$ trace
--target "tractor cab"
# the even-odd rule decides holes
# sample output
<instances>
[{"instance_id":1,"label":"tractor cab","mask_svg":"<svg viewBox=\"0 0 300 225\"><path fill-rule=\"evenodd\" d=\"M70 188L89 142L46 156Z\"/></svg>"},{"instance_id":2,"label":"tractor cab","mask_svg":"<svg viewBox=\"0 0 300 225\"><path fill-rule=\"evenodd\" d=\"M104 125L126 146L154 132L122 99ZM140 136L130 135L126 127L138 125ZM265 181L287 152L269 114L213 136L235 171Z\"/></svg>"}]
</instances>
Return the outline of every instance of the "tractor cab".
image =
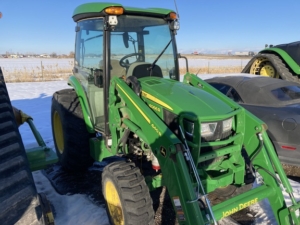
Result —
<instances>
[{"instance_id":1,"label":"tractor cab","mask_svg":"<svg viewBox=\"0 0 300 225\"><path fill-rule=\"evenodd\" d=\"M174 36L179 26L175 13L170 10L157 10L149 9L147 14L138 12L135 8L124 8L120 6L110 6L104 7L102 3L98 13L86 13L76 14L76 11L84 12L84 5L75 10L75 16L72 18L77 22L76 31L75 60L74 75L81 82L89 100L91 109L92 119L94 127L100 131L105 131L105 107L109 89L110 81L112 77L120 77L125 79L130 76L140 78L149 76L179 80L179 73L176 44ZM162 15L157 16L158 12Z\"/></svg>"}]
</instances>

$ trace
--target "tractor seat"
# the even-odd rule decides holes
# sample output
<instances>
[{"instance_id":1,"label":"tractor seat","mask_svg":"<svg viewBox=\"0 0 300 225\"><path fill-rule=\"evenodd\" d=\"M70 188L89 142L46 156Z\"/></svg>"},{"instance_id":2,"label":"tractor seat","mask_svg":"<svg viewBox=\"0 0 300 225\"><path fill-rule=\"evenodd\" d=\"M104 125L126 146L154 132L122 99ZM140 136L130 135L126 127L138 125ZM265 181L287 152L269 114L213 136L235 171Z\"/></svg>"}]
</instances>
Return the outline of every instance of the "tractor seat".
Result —
<instances>
[{"instance_id":1,"label":"tractor seat","mask_svg":"<svg viewBox=\"0 0 300 225\"><path fill-rule=\"evenodd\" d=\"M125 67L123 67L119 64L119 60L111 59L110 69L111 71L110 70L111 77L117 76L118 77L124 76L126 75L126 71ZM99 64L100 65L100 69L103 69L103 60L101 60Z\"/></svg>"},{"instance_id":2,"label":"tractor seat","mask_svg":"<svg viewBox=\"0 0 300 225\"><path fill-rule=\"evenodd\" d=\"M130 65L130 66L127 73L127 77L130 76L134 76L138 78L146 77L150 76L150 70L147 69L152 65L150 63L140 62L135 62ZM157 77L163 77L163 74L161 68L157 65L155 65L152 72L152 76Z\"/></svg>"}]
</instances>

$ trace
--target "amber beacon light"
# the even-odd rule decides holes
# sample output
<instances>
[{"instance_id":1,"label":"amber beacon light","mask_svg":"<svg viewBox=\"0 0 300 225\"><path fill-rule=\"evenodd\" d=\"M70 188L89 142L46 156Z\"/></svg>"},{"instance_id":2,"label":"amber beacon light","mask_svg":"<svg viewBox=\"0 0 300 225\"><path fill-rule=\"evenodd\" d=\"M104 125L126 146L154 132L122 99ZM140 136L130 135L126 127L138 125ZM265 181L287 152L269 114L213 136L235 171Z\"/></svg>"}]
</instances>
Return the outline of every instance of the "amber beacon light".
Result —
<instances>
[{"instance_id":1,"label":"amber beacon light","mask_svg":"<svg viewBox=\"0 0 300 225\"><path fill-rule=\"evenodd\" d=\"M123 14L124 10L122 7L109 7L105 9L105 12L110 15L119 15Z\"/></svg>"}]
</instances>

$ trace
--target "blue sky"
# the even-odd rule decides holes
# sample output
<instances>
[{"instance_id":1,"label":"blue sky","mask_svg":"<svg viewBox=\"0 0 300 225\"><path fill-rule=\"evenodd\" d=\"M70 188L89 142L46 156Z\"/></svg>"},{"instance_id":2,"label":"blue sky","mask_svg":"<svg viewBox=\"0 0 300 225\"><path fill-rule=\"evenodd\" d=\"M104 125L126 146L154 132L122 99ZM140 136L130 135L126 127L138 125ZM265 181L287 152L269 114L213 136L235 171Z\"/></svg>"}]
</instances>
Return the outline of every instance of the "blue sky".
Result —
<instances>
[{"instance_id":1,"label":"blue sky","mask_svg":"<svg viewBox=\"0 0 300 225\"><path fill-rule=\"evenodd\" d=\"M265 44L281 44L300 40L299 23L299 18L300 0L254 0L177 0L177 4L180 17L180 29L177 36L177 41L179 52L189 53L194 51L226 53L231 50L234 51L244 51L248 50L257 51L263 48ZM0 10L4 16L0 20L0 55L7 51L17 53L48 53L67 54L74 49L75 32L75 24L71 18L74 9L79 5L91 1L87 0L0 0ZM147 7L158 7L175 9L174 0L153 0L149 1L135 0L113 0L126 6Z\"/></svg>"}]
</instances>

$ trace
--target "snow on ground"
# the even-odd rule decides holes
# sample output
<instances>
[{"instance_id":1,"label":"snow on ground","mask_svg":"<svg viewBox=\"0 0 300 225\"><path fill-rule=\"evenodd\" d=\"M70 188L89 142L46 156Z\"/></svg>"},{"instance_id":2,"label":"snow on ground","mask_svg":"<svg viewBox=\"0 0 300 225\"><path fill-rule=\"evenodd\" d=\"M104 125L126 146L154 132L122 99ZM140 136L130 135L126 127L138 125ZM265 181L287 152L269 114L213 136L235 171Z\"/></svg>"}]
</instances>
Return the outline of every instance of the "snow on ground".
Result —
<instances>
[{"instance_id":1,"label":"snow on ground","mask_svg":"<svg viewBox=\"0 0 300 225\"><path fill-rule=\"evenodd\" d=\"M189 68L198 67L230 67L241 66L242 69L249 61L249 59L206 59L198 58L200 59L195 58L197 59L188 59ZM185 68L185 63L186 63L184 59L179 59L179 66L183 68Z\"/></svg>"},{"instance_id":2,"label":"snow on ground","mask_svg":"<svg viewBox=\"0 0 300 225\"><path fill-rule=\"evenodd\" d=\"M70 88L65 81L55 81L53 82L43 82L21 83L7 83L7 86L11 101L13 105L29 115L33 117L35 125L49 147L54 148L51 130L50 112L52 95L55 91L66 88ZM60 195L55 191L46 177L39 171L33 172L33 173L33 174L38 191L44 192L52 203L55 209L56 214L55 215L56 224L60 225L75 224L84 224L91 225L96 224L105 225L109 223L106 215L105 209L97 206L89 200L87 196L79 194L73 195ZM256 213L256 225L276 225L269 205L266 200L251 207ZM35 144L35 140L29 128L26 124L20 127L20 132L22 136L25 148L32 148ZM294 190L294 196L296 197L297 201L300 200L300 183L291 180L291 184ZM290 204L289 199L286 203Z\"/></svg>"},{"instance_id":3,"label":"snow on ground","mask_svg":"<svg viewBox=\"0 0 300 225\"><path fill-rule=\"evenodd\" d=\"M57 68L64 69L68 68L72 69L73 65L73 59L67 58L60 59L54 58L0 58L0 65L4 71L13 71L17 69L20 70L26 69L27 70L38 70L42 66L46 68ZM195 67L207 67L205 66L214 67L222 67L239 66L244 67L248 63L249 59L212 59L196 58L188 59L189 65L190 68ZM184 59L179 59L179 63L180 67L185 67L185 63L186 63Z\"/></svg>"},{"instance_id":4,"label":"snow on ground","mask_svg":"<svg viewBox=\"0 0 300 225\"><path fill-rule=\"evenodd\" d=\"M64 58L60 59L54 58L0 58L0 64L2 68L3 71L7 72L11 72L17 70L25 70L30 71L35 70L40 70L42 66L46 69L55 68L64 69L68 69L72 70L74 60L70 58Z\"/></svg>"},{"instance_id":5,"label":"snow on ground","mask_svg":"<svg viewBox=\"0 0 300 225\"><path fill-rule=\"evenodd\" d=\"M55 218L55 224L60 225L109 225L107 214L105 209L98 206L92 203L90 199L86 196L81 194L69 195L61 195L56 192L53 188L48 179L43 175L41 171L34 171L33 174L38 193L42 192L45 193L48 199L52 203L55 210L54 212Z\"/></svg>"}]
</instances>

